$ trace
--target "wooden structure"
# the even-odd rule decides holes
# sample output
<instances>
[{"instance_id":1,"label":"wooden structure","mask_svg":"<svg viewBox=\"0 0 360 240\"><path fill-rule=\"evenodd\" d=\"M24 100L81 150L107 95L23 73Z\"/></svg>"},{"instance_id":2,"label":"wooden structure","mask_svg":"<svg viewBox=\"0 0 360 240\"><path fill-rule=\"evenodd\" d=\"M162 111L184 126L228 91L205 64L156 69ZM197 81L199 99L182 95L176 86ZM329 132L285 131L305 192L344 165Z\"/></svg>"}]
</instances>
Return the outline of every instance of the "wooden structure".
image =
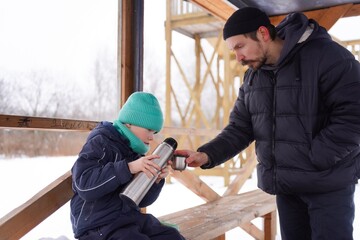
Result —
<instances>
[{"instance_id":1,"label":"wooden structure","mask_svg":"<svg viewBox=\"0 0 360 240\"><path fill-rule=\"evenodd\" d=\"M187 84L189 91L191 103L185 112L180 112L182 126L173 127L170 113L172 101L176 102L173 89L171 89L170 76L167 76L166 111L166 125L163 134L179 135L183 138L180 145L185 143L189 136L194 138L192 147L202 143L217 133L223 124L219 119L225 118L229 112L230 102L234 99L232 82L235 75L240 71L231 60L231 56L220 44L220 32L218 35L217 40L213 41L214 51L213 57L204 61L211 62L218 58L215 62L223 61L225 69L229 68L225 77L218 78L212 77L215 84L223 85L223 94L218 94L216 99L217 105L217 111L222 111L224 115L215 115L212 123L205 118L201 110L201 102L200 98L205 80L198 71L193 85ZM224 194L224 199L215 192L198 177L195 173L190 171L174 172L172 176L206 201L206 205L199 207L209 212L209 221L213 223L224 221L225 225L219 233L220 234L236 226L247 229L250 234L259 240L267 237L259 233L249 221L255 217L262 216L274 215L273 203L271 199L265 205L268 210L258 209L256 205L249 205L243 208L247 213L237 215L231 214L214 217L218 210L216 204L233 200L239 203L248 203L249 197L252 193L241 195L237 195L242 185L250 175L256 163L256 156L250 147L245 155L246 161ZM30 199L26 203L11 211L5 216L0 219L0 236L1 240L19 239L67 202L72 197L71 182L71 173L67 172ZM119 0L119 18L122 24L119 33L119 46L121 46L119 53L119 77L122 83L121 102L123 103L132 92L139 89L139 84L135 83L141 76L136 76L138 64L141 57L141 51L135 51L138 47L135 32L141 28L138 17L135 13L139 13L141 9L141 0ZM0 128L37 129L60 131L89 131L95 126L96 122L76 120L41 118L29 116L20 116L0 115ZM209 18L219 29L222 23L236 8L232 6L225 0L214 1L210 0L189 0L207 13L198 13L198 17L194 24L200 21L207 26ZM360 6L347 1L343 5L328 6L304 13L317 20L329 29L340 17L354 16L360 14ZM186 222L180 216L173 221L178 224L185 234L195 234L195 230L190 233L185 233ZM271 21L276 24L284 17L280 15L271 17ZM268 197L259 192L260 202L265 201ZM171 221L176 214L162 217L164 220ZM207 35L195 34L195 39L199 43L201 38ZM193 215L189 215L200 228L200 219L196 219ZM196 52L199 56L203 54L199 44ZM167 21L167 28L172 29L176 26ZM209 66L204 75L212 75ZM352 51L359 56L358 46ZM171 42L166 46L171 53ZM172 39L167 32L167 40ZM332 1L315 1L327 3ZM273 221L270 225L274 228ZM337 5L342 1L336 1ZM261 211L258 215L256 210ZM201 229L207 231L210 229ZM224 235L220 238L224 239Z\"/></svg>"},{"instance_id":2,"label":"wooden structure","mask_svg":"<svg viewBox=\"0 0 360 240\"><path fill-rule=\"evenodd\" d=\"M194 127L198 129L222 129L226 124L233 104L237 96L237 89L241 84L245 68L237 64L222 40L222 33L223 21L212 15L193 4L180 0L167 0L167 14L165 27L166 39L166 108L165 125L173 125L186 128L190 127ZM181 62L172 45L173 41L172 36L173 31L183 34L193 40L195 61L194 69L185 71L184 65L187 61ZM224 185L227 186L230 182L230 176L238 173L241 166L246 160L248 154L243 154L213 169L204 171L199 168L194 170L197 175L209 175L222 176L224 179ZM195 149L202 143L208 141L213 135L207 137L201 136L193 138L184 134L179 139L180 145ZM178 91L175 85L179 86L179 81L186 87L184 91ZM211 106L209 109L204 108L204 105ZM170 111L175 108L178 112ZM211 100L212 104L205 104Z\"/></svg>"}]
</instances>

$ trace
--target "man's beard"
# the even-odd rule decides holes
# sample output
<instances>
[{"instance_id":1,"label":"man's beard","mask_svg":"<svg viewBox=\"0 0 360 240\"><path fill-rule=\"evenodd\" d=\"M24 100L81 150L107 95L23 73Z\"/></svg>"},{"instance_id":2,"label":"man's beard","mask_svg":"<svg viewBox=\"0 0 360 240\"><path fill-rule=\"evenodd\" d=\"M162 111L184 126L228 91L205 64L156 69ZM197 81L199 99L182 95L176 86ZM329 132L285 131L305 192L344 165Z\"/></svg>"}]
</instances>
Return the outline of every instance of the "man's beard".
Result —
<instances>
[{"instance_id":1,"label":"man's beard","mask_svg":"<svg viewBox=\"0 0 360 240\"><path fill-rule=\"evenodd\" d=\"M259 69L266 63L267 59L265 56L257 60L245 60L241 61L241 63L244 67L246 65L255 71Z\"/></svg>"}]
</instances>

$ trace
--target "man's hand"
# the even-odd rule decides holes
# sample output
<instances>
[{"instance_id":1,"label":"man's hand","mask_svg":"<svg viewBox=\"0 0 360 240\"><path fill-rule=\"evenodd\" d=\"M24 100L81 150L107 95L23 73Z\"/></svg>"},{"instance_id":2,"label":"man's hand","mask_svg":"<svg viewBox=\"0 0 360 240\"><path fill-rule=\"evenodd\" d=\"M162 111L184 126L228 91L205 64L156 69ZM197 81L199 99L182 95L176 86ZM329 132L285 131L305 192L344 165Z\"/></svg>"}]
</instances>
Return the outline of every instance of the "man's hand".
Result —
<instances>
[{"instance_id":1,"label":"man's hand","mask_svg":"<svg viewBox=\"0 0 360 240\"><path fill-rule=\"evenodd\" d=\"M186 157L186 160L185 160L189 167L199 167L209 162L209 159L207 154L203 152L197 152L190 150L176 150L174 153L174 154L184 156Z\"/></svg>"}]
</instances>

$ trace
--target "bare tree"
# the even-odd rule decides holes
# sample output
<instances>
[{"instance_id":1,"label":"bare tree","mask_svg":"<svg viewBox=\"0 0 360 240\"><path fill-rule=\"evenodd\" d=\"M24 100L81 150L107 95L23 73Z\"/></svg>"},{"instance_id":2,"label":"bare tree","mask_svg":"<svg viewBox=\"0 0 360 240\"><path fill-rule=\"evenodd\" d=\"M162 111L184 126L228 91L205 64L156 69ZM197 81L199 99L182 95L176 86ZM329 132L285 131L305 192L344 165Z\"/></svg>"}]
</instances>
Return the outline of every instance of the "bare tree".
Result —
<instances>
[{"instance_id":1,"label":"bare tree","mask_svg":"<svg viewBox=\"0 0 360 240\"><path fill-rule=\"evenodd\" d=\"M116 55L110 55L107 51L99 52L98 56L95 60L94 65L94 89L93 94L90 98L91 100L90 102L93 115L99 120L112 120L116 116L117 108L118 110L116 95L119 90L117 87L116 59Z\"/></svg>"},{"instance_id":2,"label":"bare tree","mask_svg":"<svg viewBox=\"0 0 360 240\"><path fill-rule=\"evenodd\" d=\"M6 80L5 77L0 77L0 113L11 113L11 94L9 93L13 92L13 86L11 82Z\"/></svg>"}]
</instances>

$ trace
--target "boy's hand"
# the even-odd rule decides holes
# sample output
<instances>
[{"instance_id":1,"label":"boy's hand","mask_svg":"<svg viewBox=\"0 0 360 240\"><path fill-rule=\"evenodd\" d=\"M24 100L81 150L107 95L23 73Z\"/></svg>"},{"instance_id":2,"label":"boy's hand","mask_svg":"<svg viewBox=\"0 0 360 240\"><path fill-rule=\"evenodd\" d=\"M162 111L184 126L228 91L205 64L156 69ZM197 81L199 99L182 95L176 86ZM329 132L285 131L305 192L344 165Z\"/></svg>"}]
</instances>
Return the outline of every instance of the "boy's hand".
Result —
<instances>
[{"instance_id":1,"label":"boy's hand","mask_svg":"<svg viewBox=\"0 0 360 240\"><path fill-rule=\"evenodd\" d=\"M128 163L129 169L132 174L135 174L139 172L143 172L150 178L154 177L152 176L157 176L158 172L161 171L161 168L152 160L160 157L157 155L149 155L140 158L134 161Z\"/></svg>"},{"instance_id":2,"label":"boy's hand","mask_svg":"<svg viewBox=\"0 0 360 240\"><path fill-rule=\"evenodd\" d=\"M161 180L165 178L169 175L170 169L169 170L171 163L171 161L169 161L167 165L162 169L161 168L161 172L156 180L157 185Z\"/></svg>"}]
</instances>

